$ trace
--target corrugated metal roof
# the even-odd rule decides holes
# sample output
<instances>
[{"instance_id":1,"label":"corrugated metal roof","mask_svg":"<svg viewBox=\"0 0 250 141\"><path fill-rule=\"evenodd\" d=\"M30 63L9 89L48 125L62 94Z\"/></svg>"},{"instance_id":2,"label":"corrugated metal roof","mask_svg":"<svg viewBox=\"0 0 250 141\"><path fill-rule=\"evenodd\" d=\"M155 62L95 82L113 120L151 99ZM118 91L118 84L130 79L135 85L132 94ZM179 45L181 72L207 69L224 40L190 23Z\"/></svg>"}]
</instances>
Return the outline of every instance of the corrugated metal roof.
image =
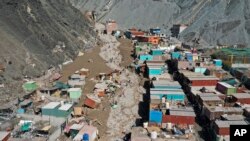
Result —
<instances>
[{"instance_id":1,"label":"corrugated metal roof","mask_svg":"<svg viewBox=\"0 0 250 141\"><path fill-rule=\"evenodd\" d=\"M222 99L217 96L206 96L204 97L202 96L199 97L204 101L222 101Z\"/></svg>"},{"instance_id":2,"label":"corrugated metal roof","mask_svg":"<svg viewBox=\"0 0 250 141\"><path fill-rule=\"evenodd\" d=\"M210 110L217 111L222 111L226 113L227 112L243 112L243 109L239 107L240 108L236 107L221 107L218 106L214 107L210 107L209 106Z\"/></svg>"},{"instance_id":3,"label":"corrugated metal roof","mask_svg":"<svg viewBox=\"0 0 250 141\"><path fill-rule=\"evenodd\" d=\"M222 94L208 93L200 93L196 94L199 95L201 97L213 97L226 96Z\"/></svg>"},{"instance_id":4,"label":"corrugated metal roof","mask_svg":"<svg viewBox=\"0 0 250 141\"><path fill-rule=\"evenodd\" d=\"M46 105L41 108L45 109L53 109L60 105L60 102L51 102Z\"/></svg>"},{"instance_id":5,"label":"corrugated metal roof","mask_svg":"<svg viewBox=\"0 0 250 141\"><path fill-rule=\"evenodd\" d=\"M247 125L249 124L245 121L244 120L240 121L226 121L216 120L215 123L219 128L229 128L231 124L232 125Z\"/></svg>"},{"instance_id":6,"label":"corrugated metal roof","mask_svg":"<svg viewBox=\"0 0 250 141\"><path fill-rule=\"evenodd\" d=\"M195 111L180 111L174 110L170 110L170 115L181 116L187 116L194 117L197 115L193 112Z\"/></svg>"},{"instance_id":7,"label":"corrugated metal roof","mask_svg":"<svg viewBox=\"0 0 250 141\"><path fill-rule=\"evenodd\" d=\"M193 80L218 80L220 79L214 76L205 76L199 77L195 76L197 77L188 77L188 79L192 81Z\"/></svg>"},{"instance_id":8,"label":"corrugated metal roof","mask_svg":"<svg viewBox=\"0 0 250 141\"><path fill-rule=\"evenodd\" d=\"M182 107L174 106L175 105L171 106L171 110L176 111L192 111L190 112L194 111L193 107Z\"/></svg>"}]
</instances>

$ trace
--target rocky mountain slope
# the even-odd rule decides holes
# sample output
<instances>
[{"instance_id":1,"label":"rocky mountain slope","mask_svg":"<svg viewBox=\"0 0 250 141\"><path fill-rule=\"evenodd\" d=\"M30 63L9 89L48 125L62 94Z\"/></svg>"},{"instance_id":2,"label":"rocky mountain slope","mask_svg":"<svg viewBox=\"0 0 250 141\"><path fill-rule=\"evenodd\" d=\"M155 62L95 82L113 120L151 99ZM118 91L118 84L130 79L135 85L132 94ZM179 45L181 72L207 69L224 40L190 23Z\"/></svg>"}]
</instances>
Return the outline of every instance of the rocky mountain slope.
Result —
<instances>
[{"instance_id":1,"label":"rocky mountain slope","mask_svg":"<svg viewBox=\"0 0 250 141\"><path fill-rule=\"evenodd\" d=\"M250 10L249 12L250 2L247 0L242 0L238 1L234 0L71 0L72 4L83 12L87 10L93 10L97 11L98 17L97 19L103 22L109 19L113 19L117 21L120 27L125 29L133 27L146 28L158 26L165 28L167 32L170 27L174 24L188 24L189 28L181 34L181 38L185 41L190 41L196 38L200 38L207 42L207 45L228 44L246 44L250 43L249 24L249 20Z\"/></svg>"},{"instance_id":2,"label":"rocky mountain slope","mask_svg":"<svg viewBox=\"0 0 250 141\"><path fill-rule=\"evenodd\" d=\"M57 0L59 1L51 0L1 0L0 3L0 64L4 65L6 69L2 77L0 75L0 83L4 80L6 84L8 84L14 80L22 80L23 76L31 76L29 77L39 76L51 66L56 66L70 59L72 59L77 55L79 50L83 51L85 49L93 46L96 34L95 33L89 22L81 12L75 8L66 0ZM0 92L2 92L1 88Z\"/></svg>"}]
</instances>

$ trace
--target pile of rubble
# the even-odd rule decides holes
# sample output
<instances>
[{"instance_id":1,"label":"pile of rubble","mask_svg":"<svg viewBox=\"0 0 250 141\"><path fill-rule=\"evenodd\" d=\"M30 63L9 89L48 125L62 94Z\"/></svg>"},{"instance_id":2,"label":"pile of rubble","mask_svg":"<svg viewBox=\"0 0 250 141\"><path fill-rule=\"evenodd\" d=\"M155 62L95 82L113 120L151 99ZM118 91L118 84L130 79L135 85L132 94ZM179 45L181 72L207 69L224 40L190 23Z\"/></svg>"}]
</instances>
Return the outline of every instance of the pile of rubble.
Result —
<instances>
[{"instance_id":1,"label":"pile of rubble","mask_svg":"<svg viewBox=\"0 0 250 141\"><path fill-rule=\"evenodd\" d=\"M131 131L131 127L135 124L136 119L139 117L138 112L138 106L143 92L139 89L139 79L137 75L124 68L120 66L122 59L122 57L118 48L119 43L114 36L108 35L104 35L100 35L101 40L105 43L101 49L100 56L106 61L108 66L114 70L119 70L119 75L113 77L113 81L119 89L110 94L111 111L107 123L109 136L110 140L121 140L125 135Z\"/></svg>"},{"instance_id":2,"label":"pile of rubble","mask_svg":"<svg viewBox=\"0 0 250 141\"><path fill-rule=\"evenodd\" d=\"M136 119L139 117L138 112L138 107L139 101L142 91L141 92L139 88L138 90L139 84L138 77L133 73L132 73L127 70L125 70L121 72L120 82L121 80L121 91L115 95L114 99L116 99L117 103L117 108L113 108L111 111L107 124L111 138L111 140L118 140L125 136L123 135L131 131L131 127L136 124L135 123Z\"/></svg>"},{"instance_id":3,"label":"pile of rubble","mask_svg":"<svg viewBox=\"0 0 250 141\"><path fill-rule=\"evenodd\" d=\"M120 44L116 39L115 37L107 34L99 34L100 39L103 41L104 45L101 49L100 53L98 54L106 61L106 65L115 70L121 70L121 68L120 64L122 60L122 57L118 48L118 47ZM96 26L101 26L96 28L101 28L102 25L98 25Z\"/></svg>"}]
</instances>

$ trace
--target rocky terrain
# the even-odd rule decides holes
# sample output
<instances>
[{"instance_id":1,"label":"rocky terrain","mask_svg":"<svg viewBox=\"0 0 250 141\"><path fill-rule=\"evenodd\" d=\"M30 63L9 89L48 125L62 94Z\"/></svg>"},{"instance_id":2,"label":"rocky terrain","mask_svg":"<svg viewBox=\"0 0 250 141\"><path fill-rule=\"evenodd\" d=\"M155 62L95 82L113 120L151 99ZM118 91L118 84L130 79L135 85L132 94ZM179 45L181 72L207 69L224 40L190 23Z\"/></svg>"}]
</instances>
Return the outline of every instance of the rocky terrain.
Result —
<instances>
[{"instance_id":1,"label":"rocky terrain","mask_svg":"<svg viewBox=\"0 0 250 141\"><path fill-rule=\"evenodd\" d=\"M134 73L125 68L127 67L122 65L122 61L124 56L122 56L122 52L120 45L126 48L131 47L119 43L114 36L108 35L99 35L101 40L104 44L100 51L99 55L104 59L107 66L114 70L121 70L119 79L121 83L120 89L115 93L114 97L109 100L110 102L117 101L117 108L111 108L107 121L107 129L106 133L109 133L106 139L100 139L103 140L118 141L122 141L124 136L130 132L132 126L136 125L135 120L141 116L138 114L139 108L139 103L142 98L143 91L144 89L140 87L140 80L138 76ZM96 29L103 29L103 26L100 24L96 24ZM130 56L127 53L126 56Z\"/></svg>"},{"instance_id":2,"label":"rocky terrain","mask_svg":"<svg viewBox=\"0 0 250 141\"><path fill-rule=\"evenodd\" d=\"M189 42L195 38L199 38L204 41L204 45L207 46L221 44L250 44L249 21L250 10L249 12L250 2L247 0L238 1L234 0L71 0L72 4L77 8L83 12L90 10L95 10L97 14L97 19L102 22L104 22L108 19L113 19L117 21L120 27L125 29L135 27L146 29L158 26L164 28L166 33L168 33L170 27L171 29L172 24L188 24L189 26L186 31L182 33L180 38L185 41Z\"/></svg>"},{"instance_id":3,"label":"rocky terrain","mask_svg":"<svg viewBox=\"0 0 250 141\"><path fill-rule=\"evenodd\" d=\"M66 0L55 1L53 0L0 0L0 7L0 64L3 64L7 68L1 79L1 83L4 81L6 88L13 86L17 86L19 84L12 84L8 83L21 80L24 76L33 77L39 76L51 66L56 66L75 57L78 53L78 51L83 51L87 48L93 47L95 42L95 33L90 22L85 18L84 14L75 8ZM6 93L1 88L0 92Z\"/></svg>"}]
</instances>

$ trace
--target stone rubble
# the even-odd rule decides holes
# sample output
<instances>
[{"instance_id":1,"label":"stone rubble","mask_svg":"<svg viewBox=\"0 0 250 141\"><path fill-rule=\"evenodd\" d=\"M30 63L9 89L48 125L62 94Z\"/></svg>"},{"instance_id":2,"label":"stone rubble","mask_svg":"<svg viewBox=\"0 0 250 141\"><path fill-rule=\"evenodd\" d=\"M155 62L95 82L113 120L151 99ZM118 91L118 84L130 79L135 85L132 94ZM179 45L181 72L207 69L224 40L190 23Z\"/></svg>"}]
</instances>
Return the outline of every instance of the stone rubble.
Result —
<instances>
[{"instance_id":1,"label":"stone rubble","mask_svg":"<svg viewBox=\"0 0 250 141\"><path fill-rule=\"evenodd\" d=\"M99 55L106 61L107 61L107 65L114 70L116 69L118 70L122 70L121 73L120 78L120 82L122 82L120 91L117 92L114 97L113 100L117 102L117 106L116 108L112 108L108 119L107 125L109 129L108 129L107 133L111 133L109 135L111 141L117 141L121 140L122 141L125 134L130 132L133 125L135 125L136 118L138 118L139 117L138 112L138 107L142 94L143 91L141 89L137 89L140 87L139 78L136 74L120 66L121 60L122 62L122 57L118 48L119 44L120 44L116 39L114 36L108 35L100 35L101 40L105 43L103 47L102 47ZM100 25L96 25L99 26L100 29Z\"/></svg>"}]
</instances>

